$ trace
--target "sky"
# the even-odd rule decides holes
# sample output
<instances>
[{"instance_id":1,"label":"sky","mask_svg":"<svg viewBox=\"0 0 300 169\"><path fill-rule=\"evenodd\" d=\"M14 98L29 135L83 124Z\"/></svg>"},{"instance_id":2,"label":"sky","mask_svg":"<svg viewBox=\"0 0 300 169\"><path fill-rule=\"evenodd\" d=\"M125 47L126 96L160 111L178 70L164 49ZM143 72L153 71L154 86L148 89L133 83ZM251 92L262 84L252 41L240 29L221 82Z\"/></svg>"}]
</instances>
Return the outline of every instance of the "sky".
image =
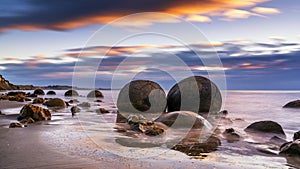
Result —
<instances>
[{"instance_id":1,"label":"sky","mask_svg":"<svg viewBox=\"0 0 300 169\"><path fill-rule=\"evenodd\" d=\"M52 85L75 85L81 87L88 85L104 88L119 87L133 79L146 79L155 81L162 85L167 90L178 81L192 75L202 75L208 77L222 89L241 90L300 90L300 23L298 19L300 15L300 1L296 0L187 0L166 0L162 1L154 0L132 0L128 1L96 0L92 1L80 0L69 1L53 0L1 0L0 5L0 74L14 84L30 84L43 86Z\"/></svg>"}]
</instances>

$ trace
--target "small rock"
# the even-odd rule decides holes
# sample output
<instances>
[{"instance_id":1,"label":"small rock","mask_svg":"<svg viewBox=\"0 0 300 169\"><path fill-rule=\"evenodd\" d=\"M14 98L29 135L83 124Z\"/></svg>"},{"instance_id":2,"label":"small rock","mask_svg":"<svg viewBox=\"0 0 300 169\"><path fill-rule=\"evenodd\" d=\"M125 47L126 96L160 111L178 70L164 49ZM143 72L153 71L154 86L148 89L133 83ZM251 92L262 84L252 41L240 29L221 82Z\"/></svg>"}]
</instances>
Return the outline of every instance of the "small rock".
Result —
<instances>
[{"instance_id":1,"label":"small rock","mask_svg":"<svg viewBox=\"0 0 300 169\"><path fill-rule=\"evenodd\" d=\"M23 126L21 123L17 122L12 122L11 124L10 122L9 128L22 128Z\"/></svg>"},{"instance_id":2,"label":"small rock","mask_svg":"<svg viewBox=\"0 0 300 169\"><path fill-rule=\"evenodd\" d=\"M77 99L73 99L68 102L71 104L76 103L80 103L79 102Z\"/></svg>"},{"instance_id":3,"label":"small rock","mask_svg":"<svg viewBox=\"0 0 300 169\"><path fill-rule=\"evenodd\" d=\"M36 94L31 93L33 94L29 93L28 93L27 92L26 97L37 97L39 95Z\"/></svg>"},{"instance_id":4,"label":"small rock","mask_svg":"<svg viewBox=\"0 0 300 169\"><path fill-rule=\"evenodd\" d=\"M33 100L33 104L43 104L44 103L44 99L42 98L36 98Z\"/></svg>"},{"instance_id":5,"label":"small rock","mask_svg":"<svg viewBox=\"0 0 300 169\"><path fill-rule=\"evenodd\" d=\"M102 114L110 113L109 112L109 111L103 108L101 108L98 110L96 111Z\"/></svg>"},{"instance_id":6,"label":"small rock","mask_svg":"<svg viewBox=\"0 0 300 169\"><path fill-rule=\"evenodd\" d=\"M71 110L72 116L73 116L77 113L81 111L81 109L76 106L72 106L70 110Z\"/></svg>"},{"instance_id":7,"label":"small rock","mask_svg":"<svg viewBox=\"0 0 300 169\"><path fill-rule=\"evenodd\" d=\"M226 129L223 133L223 135L229 143L236 142L234 141L238 141L242 138L241 137L233 128L228 128L230 129Z\"/></svg>"},{"instance_id":8,"label":"small rock","mask_svg":"<svg viewBox=\"0 0 300 169\"><path fill-rule=\"evenodd\" d=\"M200 153L209 153L213 151L217 150L218 146L222 145L221 144L221 140L217 137L213 136L210 136L205 142L201 143L191 143L187 144L181 143L176 145L171 149L176 150L182 152L190 156L198 156L202 154Z\"/></svg>"},{"instance_id":9,"label":"small rock","mask_svg":"<svg viewBox=\"0 0 300 169\"><path fill-rule=\"evenodd\" d=\"M293 141L298 140L296 139L300 139L300 131L296 132L295 132L293 137Z\"/></svg>"},{"instance_id":10,"label":"small rock","mask_svg":"<svg viewBox=\"0 0 300 169\"><path fill-rule=\"evenodd\" d=\"M149 136L156 136L160 135L166 131L164 129L159 127L155 125L154 126L148 127L145 131L144 133Z\"/></svg>"}]
</instances>

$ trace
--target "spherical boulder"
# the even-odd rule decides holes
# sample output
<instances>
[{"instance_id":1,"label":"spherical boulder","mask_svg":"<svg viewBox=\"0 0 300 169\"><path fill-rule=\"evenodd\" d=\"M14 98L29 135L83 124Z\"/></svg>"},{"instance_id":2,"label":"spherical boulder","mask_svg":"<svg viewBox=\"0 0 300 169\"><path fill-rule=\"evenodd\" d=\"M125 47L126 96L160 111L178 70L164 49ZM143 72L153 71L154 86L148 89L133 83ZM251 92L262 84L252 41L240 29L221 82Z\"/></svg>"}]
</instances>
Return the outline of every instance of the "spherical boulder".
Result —
<instances>
[{"instance_id":1,"label":"spherical boulder","mask_svg":"<svg viewBox=\"0 0 300 169\"><path fill-rule=\"evenodd\" d=\"M169 92L167 98L168 112L179 111L190 111L199 113L218 112L220 111L222 104L222 99L220 91L216 85L208 79L204 77L200 76L193 76L182 80L173 86Z\"/></svg>"},{"instance_id":2,"label":"spherical boulder","mask_svg":"<svg viewBox=\"0 0 300 169\"><path fill-rule=\"evenodd\" d=\"M35 89L33 94L40 95L45 95L44 91L41 89Z\"/></svg>"},{"instance_id":3,"label":"spherical boulder","mask_svg":"<svg viewBox=\"0 0 300 169\"><path fill-rule=\"evenodd\" d=\"M247 132L258 132L271 133L280 134L285 136L285 132L284 132L282 127L281 126L281 125L276 122L272 121L257 121L259 122L255 122L248 126L245 130Z\"/></svg>"},{"instance_id":4,"label":"spherical boulder","mask_svg":"<svg viewBox=\"0 0 300 169\"><path fill-rule=\"evenodd\" d=\"M49 91L45 94L48 95L56 95L56 92L54 91Z\"/></svg>"},{"instance_id":5,"label":"spherical boulder","mask_svg":"<svg viewBox=\"0 0 300 169\"><path fill-rule=\"evenodd\" d=\"M177 112L172 112L163 114L155 120L153 121L158 122L160 122L166 125L167 126L175 128L201 128L203 127L212 128L211 124L201 116L196 113L188 111L175 111Z\"/></svg>"},{"instance_id":6,"label":"spherical boulder","mask_svg":"<svg viewBox=\"0 0 300 169\"><path fill-rule=\"evenodd\" d=\"M103 98L104 97L102 93L103 92L101 92L97 90L93 90L89 92L87 96L89 98Z\"/></svg>"},{"instance_id":7,"label":"spherical boulder","mask_svg":"<svg viewBox=\"0 0 300 169\"><path fill-rule=\"evenodd\" d=\"M51 120L51 114L49 110L41 107L30 104L26 105L24 105L20 111L20 113L17 118L20 121L24 119L31 118L35 121L50 120Z\"/></svg>"},{"instance_id":8,"label":"spherical boulder","mask_svg":"<svg viewBox=\"0 0 300 169\"><path fill-rule=\"evenodd\" d=\"M126 117L130 114L140 113L145 114L152 114L164 112L166 108L166 98L164 90L160 87L160 85L152 81L146 80L134 80L136 81L132 81L124 86L121 90L118 96L117 105L119 111L122 115Z\"/></svg>"},{"instance_id":9,"label":"spherical boulder","mask_svg":"<svg viewBox=\"0 0 300 169\"><path fill-rule=\"evenodd\" d=\"M59 98L54 98L50 99L43 104L46 105L48 107L57 109L61 109L66 108L66 104L65 101Z\"/></svg>"},{"instance_id":10,"label":"spherical boulder","mask_svg":"<svg viewBox=\"0 0 300 169\"><path fill-rule=\"evenodd\" d=\"M296 101L292 101L283 106L283 108L300 108L300 100L294 100Z\"/></svg>"},{"instance_id":11,"label":"spherical boulder","mask_svg":"<svg viewBox=\"0 0 300 169\"><path fill-rule=\"evenodd\" d=\"M78 92L75 90L70 90L66 91L64 95L67 97L75 96L79 96Z\"/></svg>"}]
</instances>

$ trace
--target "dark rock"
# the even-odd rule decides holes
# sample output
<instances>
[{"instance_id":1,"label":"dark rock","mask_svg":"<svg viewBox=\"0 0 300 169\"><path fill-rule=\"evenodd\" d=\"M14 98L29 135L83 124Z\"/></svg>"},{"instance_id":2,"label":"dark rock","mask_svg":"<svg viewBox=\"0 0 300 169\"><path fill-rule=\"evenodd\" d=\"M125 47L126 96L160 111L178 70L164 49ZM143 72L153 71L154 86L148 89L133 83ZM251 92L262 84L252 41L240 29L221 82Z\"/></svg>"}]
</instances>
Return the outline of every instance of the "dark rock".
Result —
<instances>
[{"instance_id":1,"label":"dark rock","mask_svg":"<svg viewBox=\"0 0 300 169\"><path fill-rule=\"evenodd\" d=\"M9 92L8 91L7 96L25 96L25 92L15 91L17 92Z\"/></svg>"},{"instance_id":2,"label":"dark rock","mask_svg":"<svg viewBox=\"0 0 300 169\"><path fill-rule=\"evenodd\" d=\"M84 102L77 105L80 107L87 108L91 107L90 103L86 102Z\"/></svg>"},{"instance_id":3,"label":"dark rock","mask_svg":"<svg viewBox=\"0 0 300 169\"><path fill-rule=\"evenodd\" d=\"M205 142L201 143L180 143L176 145L171 149L182 152L190 156L198 156L202 154L200 153L209 153L213 151L217 150L218 146L222 145L221 144L221 140L218 138L214 136L210 136Z\"/></svg>"},{"instance_id":4,"label":"dark rock","mask_svg":"<svg viewBox=\"0 0 300 169\"><path fill-rule=\"evenodd\" d=\"M54 91L48 91L46 95L56 95L56 92Z\"/></svg>"},{"instance_id":5,"label":"dark rock","mask_svg":"<svg viewBox=\"0 0 300 169\"><path fill-rule=\"evenodd\" d=\"M69 101L70 104L74 103L78 103L80 102L76 99L73 99Z\"/></svg>"},{"instance_id":6,"label":"dark rock","mask_svg":"<svg viewBox=\"0 0 300 169\"><path fill-rule=\"evenodd\" d=\"M159 127L155 125L151 126L146 128L144 133L149 136L157 136L162 134L166 131L164 129Z\"/></svg>"},{"instance_id":7,"label":"dark rock","mask_svg":"<svg viewBox=\"0 0 300 169\"><path fill-rule=\"evenodd\" d=\"M284 143L280 148L280 153L281 155L296 156L300 157L300 139L296 140L292 142Z\"/></svg>"},{"instance_id":8,"label":"dark rock","mask_svg":"<svg viewBox=\"0 0 300 169\"><path fill-rule=\"evenodd\" d=\"M241 137L233 128L228 128L230 129L226 129L223 133L224 138L225 137L227 141L231 143L237 141L238 141L242 138Z\"/></svg>"},{"instance_id":9,"label":"dark rock","mask_svg":"<svg viewBox=\"0 0 300 169\"><path fill-rule=\"evenodd\" d=\"M2 115L2 111L0 109L0 115Z\"/></svg>"},{"instance_id":10,"label":"dark rock","mask_svg":"<svg viewBox=\"0 0 300 169\"><path fill-rule=\"evenodd\" d=\"M41 89L37 89L33 91L35 92L32 94L41 95L45 95L44 91Z\"/></svg>"},{"instance_id":11,"label":"dark rock","mask_svg":"<svg viewBox=\"0 0 300 169\"><path fill-rule=\"evenodd\" d=\"M93 90L89 92L87 96L89 98L103 98L104 97L102 93L103 92L101 92L97 90Z\"/></svg>"},{"instance_id":12,"label":"dark rock","mask_svg":"<svg viewBox=\"0 0 300 169\"><path fill-rule=\"evenodd\" d=\"M27 92L26 97L37 97L38 95L33 93L31 94L32 93L28 93Z\"/></svg>"},{"instance_id":13,"label":"dark rock","mask_svg":"<svg viewBox=\"0 0 300 169\"><path fill-rule=\"evenodd\" d=\"M273 121L261 121L253 123L252 124L248 126L245 130L247 132L257 132L272 133L281 134L285 136L285 134L280 124L277 123Z\"/></svg>"},{"instance_id":14,"label":"dark rock","mask_svg":"<svg viewBox=\"0 0 300 169\"><path fill-rule=\"evenodd\" d=\"M180 128L184 127L189 128L202 128L204 125L211 126L208 121L207 121L201 116L196 113L188 111L175 111L177 112L172 112L163 114L158 118L154 121L156 122L160 122L166 125L167 126L175 128Z\"/></svg>"},{"instance_id":15,"label":"dark rock","mask_svg":"<svg viewBox=\"0 0 300 169\"><path fill-rule=\"evenodd\" d=\"M102 100L95 100L95 102L102 102Z\"/></svg>"},{"instance_id":16,"label":"dark rock","mask_svg":"<svg viewBox=\"0 0 300 169\"><path fill-rule=\"evenodd\" d=\"M6 95L1 95L0 98L0 100L9 100L10 97Z\"/></svg>"},{"instance_id":17,"label":"dark rock","mask_svg":"<svg viewBox=\"0 0 300 169\"><path fill-rule=\"evenodd\" d=\"M103 108L99 108L101 109L97 110L97 113L105 114L110 112L109 111Z\"/></svg>"},{"instance_id":18,"label":"dark rock","mask_svg":"<svg viewBox=\"0 0 300 169\"><path fill-rule=\"evenodd\" d=\"M127 117L129 114L150 113L152 114L164 112L166 108L166 98L164 90L156 83L151 81L145 80L135 80L125 85L121 90L118 96L117 105L119 111L122 115Z\"/></svg>"},{"instance_id":19,"label":"dark rock","mask_svg":"<svg viewBox=\"0 0 300 169\"><path fill-rule=\"evenodd\" d=\"M44 103L44 99L42 98L36 98L33 100L33 104L43 104Z\"/></svg>"},{"instance_id":20,"label":"dark rock","mask_svg":"<svg viewBox=\"0 0 300 169\"><path fill-rule=\"evenodd\" d=\"M41 108L41 107L29 104L28 105L24 105L20 112L19 116L16 118L20 121L24 119L31 118L36 121L49 120L51 120L51 114L49 110L47 109Z\"/></svg>"},{"instance_id":21,"label":"dark rock","mask_svg":"<svg viewBox=\"0 0 300 169\"><path fill-rule=\"evenodd\" d=\"M75 90L70 90L66 91L64 95L68 97L75 96L79 96L78 92Z\"/></svg>"},{"instance_id":22,"label":"dark rock","mask_svg":"<svg viewBox=\"0 0 300 169\"><path fill-rule=\"evenodd\" d=\"M12 122L11 124L10 122L9 128L22 128L23 126L24 125L18 122Z\"/></svg>"},{"instance_id":23,"label":"dark rock","mask_svg":"<svg viewBox=\"0 0 300 169\"><path fill-rule=\"evenodd\" d=\"M66 106L69 107L71 105L69 103L65 101Z\"/></svg>"},{"instance_id":24,"label":"dark rock","mask_svg":"<svg viewBox=\"0 0 300 169\"><path fill-rule=\"evenodd\" d=\"M296 132L295 131L293 138L294 141L298 139L300 139L300 131Z\"/></svg>"},{"instance_id":25,"label":"dark rock","mask_svg":"<svg viewBox=\"0 0 300 169\"><path fill-rule=\"evenodd\" d=\"M192 76L181 81L172 87L168 94L167 98L168 112L179 111L190 111L200 113L214 112L216 113L220 111L222 104L222 99L220 91L216 85L208 79L204 77L200 76Z\"/></svg>"},{"instance_id":26,"label":"dark rock","mask_svg":"<svg viewBox=\"0 0 300 169\"><path fill-rule=\"evenodd\" d=\"M300 108L300 100L294 100L296 101L292 101L283 106L283 108Z\"/></svg>"},{"instance_id":27,"label":"dark rock","mask_svg":"<svg viewBox=\"0 0 300 169\"><path fill-rule=\"evenodd\" d=\"M72 106L70 110L71 110L72 116L73 116L77 113L81 111L81 109L80 108L76 106Z\"/></svg>"},{"instance_id":28,"label":"dark rock","mask_svg":"<svg viewBox=\"0 0 300 169\"><path fill-rule=\"evenodd\" d=\"M54 98L50 99L43 104L46 105L48 107L54 108L57 109L61 109L66 108L66 106L65 101L59 98Z\"/></svg>"}]
</instances>

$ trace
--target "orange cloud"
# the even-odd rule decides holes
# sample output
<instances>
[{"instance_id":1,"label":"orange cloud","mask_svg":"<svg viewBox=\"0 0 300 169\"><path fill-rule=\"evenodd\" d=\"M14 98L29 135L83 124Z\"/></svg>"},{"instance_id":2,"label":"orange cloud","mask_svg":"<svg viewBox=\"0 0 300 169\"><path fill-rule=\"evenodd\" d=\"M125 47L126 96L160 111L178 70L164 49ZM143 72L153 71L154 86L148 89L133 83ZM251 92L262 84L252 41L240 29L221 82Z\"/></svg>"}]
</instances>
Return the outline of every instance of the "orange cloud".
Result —
<instances>
[{"instance_id":1,"label":"orange cloud","mask_svg":"<svg viewBox=\"0 0 300 169\"><path fill-rule=\"evenodd\" d=\"M118 6L114 2L92 1L85 2L75 1L67 8L56 8L61 4L52 5L48 3L31 4L33 10L29 13L24 13L21 17L11 18L3 18L4 22L0 23L0 31L2 32L14 29L32 31L45 29L58 30L66 30L96 24L106 24L116 19L126 15L143 12L157 12L168 13L183 18L187 17L187 20L201 22L211 22L210 16L216 14L223 14L220 16L225 16L227 19L246 18L253 15L259 15L248 11L238 10L242 8L254 7L258 4L270 0L189 0L181 1L183 0L162 1L157 4L157 1L145 3L139 0L133 0L129 2L120 1ZM181 21L167 15L165 16L153 13L146 13L143 15L130 15L130 21L120 22L114 23L118 26L148 26L156 22L165 23L175 23ZM274 8L255 7L252 11L262 14L273 14L277 12ZM37 8L40 9L42 5L49 10L39 11L38 13L33 9ZM55 13L64 13L63 17L57 17ZM82 6L82 10L78 10L78 6Z\"/></svg>"},{"instance_id":2,"label":"orange cloud","mask_svg":"<svg viewBox=\"0 0 300 169\"><path fill-rule=\"evenodd\" d=\"M196 22L211 22L212 21L209 17L201 15L191 15L186 18L187 21Z\"/></svg>"}]
</instances>

